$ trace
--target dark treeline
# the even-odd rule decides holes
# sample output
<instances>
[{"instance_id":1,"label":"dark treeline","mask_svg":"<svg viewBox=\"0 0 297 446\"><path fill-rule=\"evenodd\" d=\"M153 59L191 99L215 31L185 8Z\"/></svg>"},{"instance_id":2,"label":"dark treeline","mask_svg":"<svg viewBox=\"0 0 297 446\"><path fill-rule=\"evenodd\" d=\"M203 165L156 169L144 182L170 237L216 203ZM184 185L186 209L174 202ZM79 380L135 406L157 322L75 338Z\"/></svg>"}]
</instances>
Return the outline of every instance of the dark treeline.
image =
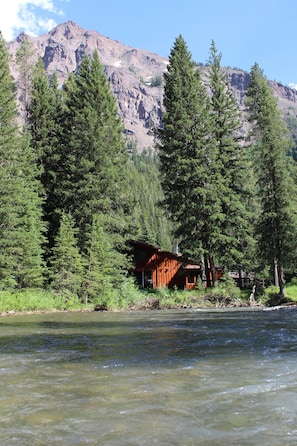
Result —
<instances>
[{"instance_id":1,"label":"dark treeline","mask_svg":"<svg viewBox=\"0 0 297 446\"><path fill-rule=\"evenodd\" d=\"M180 35L173 45L165 78L163 129L157 131L157 148L139 153L133 142L124 140L122 124L118 114L117 105L97 53L84 57L77 74L71 74L60 89L55 75L47 77L41 58L35 66L28 64L32 50L25 39L16 57L20 72L22 103L25 107L23 128L19 128L15 86L10 73L5 42L0 40L0 290L48 288L66 296L77 296L80 300L103 304L125 287L134 286L129 273L131 266L128 240L134 238L171 249L175 240L180 243L183 251L202 262L209 282L216 264L229 268L240 265L245 269L257 271L262 276L275 277L283 294L284 272L294 273L296 253L296 178L291 141L265 77L257 64L252 68L246 106L252 130L247 142L241 139L241 116L220 63L222 58L212 42L207 77L198 70L183 39Z\"/></svg>"}]
</instances>

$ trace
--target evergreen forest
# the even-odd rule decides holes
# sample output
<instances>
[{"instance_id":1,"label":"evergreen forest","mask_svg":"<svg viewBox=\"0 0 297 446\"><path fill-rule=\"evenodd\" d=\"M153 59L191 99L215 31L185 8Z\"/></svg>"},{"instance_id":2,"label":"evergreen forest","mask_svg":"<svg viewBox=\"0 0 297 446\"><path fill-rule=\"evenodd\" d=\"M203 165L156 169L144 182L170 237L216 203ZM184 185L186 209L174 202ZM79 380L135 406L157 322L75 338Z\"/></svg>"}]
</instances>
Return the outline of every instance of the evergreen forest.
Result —
<instances>
[{"instance_id":1,"label":"evergreen forest","mask_svg":"<svg viewBox=\"0 0 297 446\"><path fill-rule=\"evenodd\" d=\"M243 139L241 130L242 117L221 64L221 55L212 41L206 71L198 69L182 36L178 36L173 45L164 79L164 106L163 127L156 130L156 146L140 152L135 141L125 140L116 102L96 50L91 57L85 55L77 73L69 75L62 88L58 88L57 75L48 76L40 58L37 64L27 65L32 49L25 39L15 58L21 74L22 126L15 84L10 72L8 54L4 38L0 41L0 293L22 293L38 289L60 296L64 302L75 300L108 309L111 300L118 307L137 289L131 273L132 267L129 240L136 239L171 250L177 240L181 250L201 264L209 287L217 265L221 266L226 274L235 267L250 271L279 287L279 294L283 297L285 281L294 276L296 269L297 237L296 168L294 144L294 122L284 122L264 74L256 63L252 68L244 112L249 120L250 134Z\"/></svg>"}]
</instances>

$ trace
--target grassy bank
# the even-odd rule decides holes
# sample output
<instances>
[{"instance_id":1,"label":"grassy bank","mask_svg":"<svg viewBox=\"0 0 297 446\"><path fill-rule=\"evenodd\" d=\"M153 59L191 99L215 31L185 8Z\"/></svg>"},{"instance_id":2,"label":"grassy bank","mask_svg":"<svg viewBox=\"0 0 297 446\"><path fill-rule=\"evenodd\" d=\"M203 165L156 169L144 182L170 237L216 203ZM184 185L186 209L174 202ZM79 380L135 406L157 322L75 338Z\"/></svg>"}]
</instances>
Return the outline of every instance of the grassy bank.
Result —
<instances>
[{"instance_id":1,"label":"grassy bank","mask_svg":"<svg viewBox=\"0 0 297 446\"><path fill-rule=\"evenodd\" d=\"M52 311L82 311L105 310L116 311L131 310L168 309L199 308L216 308L249 306L249 298L251 290L241 290L231 282L227 282L210 289L201 288L192 291L182 290L170 290L166 288L162 288L155 290L140 290L132 286L110 294L103 298L98 297L97 301L89 302L83 301L76 296L61 294L50 291L35 289L30 289L19 291L4 291L0 292L0 314L7 314ZM292 283L285 286L286 300L281 302L278 295L278 289L274 287L269 287L256 297L256 303L260 305L270 306L282 304L297 303L297 284Z\"/></svg>"}]
</instances>

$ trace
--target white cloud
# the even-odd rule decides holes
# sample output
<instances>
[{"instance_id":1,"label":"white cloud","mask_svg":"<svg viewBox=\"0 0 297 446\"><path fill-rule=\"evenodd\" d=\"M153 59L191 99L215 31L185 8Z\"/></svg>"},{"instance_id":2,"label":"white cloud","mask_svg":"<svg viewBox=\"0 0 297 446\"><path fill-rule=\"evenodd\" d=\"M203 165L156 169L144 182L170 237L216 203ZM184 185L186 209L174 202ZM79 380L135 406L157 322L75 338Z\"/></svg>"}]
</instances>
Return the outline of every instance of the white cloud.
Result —
<instances>
[{"instance_id":1,"label":"white cloud","mask_svg":"<svg viewBox=\"0 0 297 446\"><path fill-rule=\"evenodd\" d=\"M56 24L55 17L63 15L63 11L58 7L56 5L58 0L6 0L5 10L0 14L0 30L5 40L13 40L17 35L23 31L30 35L39 35L52 29ZM63 0L59 0L60 4Z\"/></svg>"},{"instance_id":2,"label":"white cloud","mask_svg":"<svg viewBox=\"0 0 297 446\"><path fill-rule=\"evenodd\" d=\"M297 90L297 84L293 83L289 83L289 87L293 89Z\"/></svg>"}]
</instances>

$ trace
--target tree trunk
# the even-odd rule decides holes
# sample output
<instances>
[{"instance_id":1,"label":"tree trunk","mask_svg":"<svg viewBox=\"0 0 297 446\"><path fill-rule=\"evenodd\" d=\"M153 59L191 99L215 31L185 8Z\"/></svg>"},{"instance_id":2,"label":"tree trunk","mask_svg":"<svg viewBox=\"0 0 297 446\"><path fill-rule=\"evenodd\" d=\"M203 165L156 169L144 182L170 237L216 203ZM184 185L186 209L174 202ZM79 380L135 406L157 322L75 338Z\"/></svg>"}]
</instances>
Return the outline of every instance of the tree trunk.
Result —
<instances>
[{"instance_id":1,"label":"tree trunk","mask_svg":"<svg viewBox=\"0 0 297 446\"><path fill-rule=\"evenodd\" d=\"M238 279L239 277L238 284L238 285L241 290L243 286L242 279L242 266L240 263L238 266Z\"/></svg>"},{"instance_id":2,"label":"tree trunk","mask_svg":"<svg viewBox=\"0 0 297 446\"><path fill-rule=\"evenodd\" d=\"M283 298L285 297L284 286L283 268L281 264L278 264L278 269L277 267L278 275L278 279L279 293L282 298Z\"/></svg>"},{"instance_id":3,"label":"tree trunk","mask_svg":"<svg viewBox=\"0 0 297 446\"><path fill-rule=\"evenodd\" d=\"M277 287L279 287L279 279L278 266L277 261L278 260L274 259L274 285Z\"/></svg>"},{"instance_id":4,"label":"tree trunk","mask_svg":"<svg viewBox=\"0 0 297 446\"><path fill-rule=\"evenodd\" d=\"M212 286L211 273L210 269L210 265L208 257L205 254L204 259L204 265L206 280L206 284L207 288Z\"/></svg>"},{"instance_id":5,"label":"tree trunk","mask_svg":"<svg viewBox=\"0 0 297 446\"><path fill-rule=\"evenodd\" d=\"M216 272L213 256L210 256L210 266L212 278L212 286L214 286L217 280Z\"/></svg>"}]
</instances>

